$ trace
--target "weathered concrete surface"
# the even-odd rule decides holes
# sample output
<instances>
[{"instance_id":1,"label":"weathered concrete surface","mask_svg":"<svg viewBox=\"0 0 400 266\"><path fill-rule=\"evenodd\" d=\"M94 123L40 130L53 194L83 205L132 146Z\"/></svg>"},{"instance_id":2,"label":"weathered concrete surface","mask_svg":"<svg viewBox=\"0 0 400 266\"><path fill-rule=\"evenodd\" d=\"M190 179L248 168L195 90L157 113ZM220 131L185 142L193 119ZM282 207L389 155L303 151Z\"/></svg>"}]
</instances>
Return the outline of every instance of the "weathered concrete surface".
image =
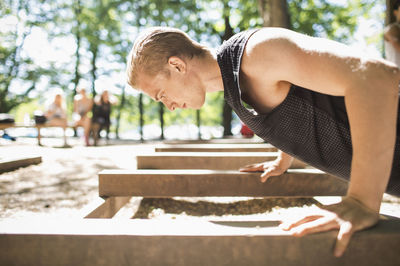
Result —
<instances>
[{"instance_id":1,"label":"weathered concrete surface","mask_svg":"<svg viewBox=\"0 0 400 266\"><path fill-rule=\"evenodd\" d=\"M0 161L0 173L1 173L14 170L21 167L24 167L35 164L38 164L42 162L42 157L40 156L31 156L33 157L29 157L9 158L1 160Z\"/></svg>"},{"instance_id":2,"label":"weathered concrete surface","mask_svg":"<svg viewBox=\"0 0 400 266\"><path fill-rule=\"evenodd\" d=\"M400 265L400 254L397 249L400 245L400 220L381 220L377 226L368 230L356 233L353 237L343 257L335 258L332 251L337 231L316 234L299 238L290 236L276 227L278 221L222 222L154 220L132 220L126 221L105 219L76 221L22 221L0 221L0 265L33 265L37 266L48 265L56 266L61 265L162 265L228 265L232 266L255 265L277 265L281 266L292 265L324 266L337 265L382 265L389 266Z\"/></svg>"},{"instance_id":3,"label":"weathered concrete surface","mask_svg":"<svg viewBox=\"0 0 400 266\"><path fill-rule=\"evenodd\" d=\"M290 170L289 172L277 177L271 177L264 183L260 183L260 173L245 173L234 171L192 170L105 170L99 173L99 193L100 197L117 196L169 197L178 196L200 197L205 196L237 196L272 197L291 196L295 197L314 196L330 196L345 195L347 188L347 182L327 174L315 169L300 169L298 170Z\"/></svg>"},{"instance_id":4,"label":"weathered concrete surface","mask_svg":"<svg viewBox=\"0 0 400 266\"><path fill-rule=\"evenodd\" d=\"M277 148L276 148L270 144L266 144L261 144L168 144L158 145L154 148L156 152L277 152Z\"/></svg>"},{"instance_id":5,"label":"weathered concrete surface","mask_svg":"<svg viewBox=\"0 0 400 266\"><path fill-rule=\"evenodd\" d=\"M137 157L137 169L200 169L223 170L238 170L239 168L249 164L275 160L277 156L277 152L200 152L165 152L161 153L154 153L139 155ZM306 164L298 160L293 161L291 168L303 168L307 166Z\"/></svg>"}]
</instances>

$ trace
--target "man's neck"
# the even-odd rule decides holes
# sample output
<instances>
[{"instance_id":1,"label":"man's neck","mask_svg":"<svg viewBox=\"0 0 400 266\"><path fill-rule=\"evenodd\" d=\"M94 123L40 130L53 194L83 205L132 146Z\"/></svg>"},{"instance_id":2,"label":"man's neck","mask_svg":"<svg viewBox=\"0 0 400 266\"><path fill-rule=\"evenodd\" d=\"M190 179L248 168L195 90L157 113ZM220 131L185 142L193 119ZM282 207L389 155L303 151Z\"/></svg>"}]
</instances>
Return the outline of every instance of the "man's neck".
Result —
<instances>
[{"instance_id":1,"label":"man's neck","mask_svg":"<svg viewBox=\"0 0 400 266\"><path fill-rule=\"evenodd\" d=\"M204 85L207 93L212 92L223 91L224 87L223 84L222 77L216 56L211 54L211 53L201 58L195 58L192 60L194 69Z\"/></svg>"}]
</instances>

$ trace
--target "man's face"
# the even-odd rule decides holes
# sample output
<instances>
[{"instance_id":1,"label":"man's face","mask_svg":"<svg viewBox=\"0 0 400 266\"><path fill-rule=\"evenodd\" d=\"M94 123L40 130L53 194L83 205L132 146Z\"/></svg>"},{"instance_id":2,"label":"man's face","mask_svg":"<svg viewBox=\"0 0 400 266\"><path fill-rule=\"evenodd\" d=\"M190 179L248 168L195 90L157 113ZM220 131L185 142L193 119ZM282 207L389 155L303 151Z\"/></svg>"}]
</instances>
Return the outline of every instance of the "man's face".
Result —
<instances>
[{"instance_id":1,"label":"man's face","mask_svg":"<svg viewBox=\"0 0 400 266\"><path fill-rule=\"evenodd\" d=\"M199 109L204 104L205 98L205 90L202 86L198 76L188 71L182 71L169 65L167 68L170 74L160 73L153 77L143 73L139 75L139 80L138 85L139 89L151 97L153 100L162 102L168 109L172 111L178 108L186 109L184 108Z\"/></svg>"}]
</instances>

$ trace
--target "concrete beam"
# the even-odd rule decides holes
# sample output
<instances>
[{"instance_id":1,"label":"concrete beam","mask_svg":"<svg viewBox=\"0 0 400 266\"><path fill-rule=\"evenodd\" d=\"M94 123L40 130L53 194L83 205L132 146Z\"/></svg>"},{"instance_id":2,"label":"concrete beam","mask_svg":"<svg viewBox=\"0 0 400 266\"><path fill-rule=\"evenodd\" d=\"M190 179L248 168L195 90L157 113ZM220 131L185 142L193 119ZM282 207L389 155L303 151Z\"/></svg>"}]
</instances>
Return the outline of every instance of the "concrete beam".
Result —
<instances>
[{"instance_id":1,"label":"concrete beam","mask_svg":"<svg viewBox=\"0 0 400 266\"><path fill-rule=\"evenodd\" d=\"M168 144L250 144L265 143L262 139L256 136L252 138L233 137L229 138L230 137L211 139L196 139L176 140L164 140L163 143Z\"/></svg>"},{"instance_id":2,"label":"concrete beam","mask_svg":"<svg viewBox=\"0 0 400 266\"><path fill-rule=\"evenodd\" d=\"M117 196L167 197L180 196L196 197L211 196L239 196L262 197L281 197L332 196L345 195L347 188L347 182L327 174L315 169L305 169L303 170L290 170L289 172L277 177L271 177L264 183L260 183L260 173L243 173L236 171L190 170L105 170L99 173L99 193L100 197Z\"/></svg>"},{"instance_id":3,"label":"concrete beam","mask_svg":"<svg viewBox=\"0 0 400 266\"><path fill-rule=\"evenodd\" d=\"M277 148L276 148L270 144L266 144L261 144L165 144L156 146L155 149L156 152L277 152Z\"/></svg>"},{"instance_id":4,"label":"concrete beam","mask_svg":"<svg viewBox=\"0 0 400 266\"><path fill-rule=\"evenodd\" d=\"M129 196L127 197L112 197L106 198L103 202L87 215L86 214L85 218L111 218L132 198Z\"/></svg>"},{"instance_id":5,"label":"concrete beam","mask_svg":"<svg viewBox=\"0 0 400 266\"><path fill-rule=\"evenodd\" d=\"M8 158L4 160L0 160L0 173L1 173L14 170L20 168L20 167L24 167L35 164L38 164L42 162L42 157L40 156L36 156L32 157L12 158Z\"/></svg>"},{"instance_id":6,"label":"concrete beam","mask_svg":"<svg viewBox=\"0 0 400 266\"><path fill-rule=\"evenodd\" d=\"M155 153L140 155L137 156L137 169L200 169L223 170L237 170L245 165L267 161L275 160L277 156L277 152L200 152L165 152L161 153ZM303 168L307 166L306 164L298 160L295 160L290 168Z\"/></svg>"},{"instance_id":7,"label":"concrete beam","mask_svg":"<svg viewBox=\"0 0 400 266\"><path fill-rule=\"evenodd\" d=\"M232 266L253 265L277 265L281 266L298 265L318 266L343 265L382 265L389 266L400 265L400 256L397 248L400 244L400 220L381 220L375 228L355 233L343 257L335 258L332 251L337 231L333 231L297 238L291 236L277 228L278 221L255 221L247 222L217 221L213 222L190 220L127 220L93 219L65 221L33 220L20 221L13 219L0 221L0 265L33 265L37 266L48 265L130 265L172 265L176 266L187 265L228 265Z\"/></svg>"}]
</instances>

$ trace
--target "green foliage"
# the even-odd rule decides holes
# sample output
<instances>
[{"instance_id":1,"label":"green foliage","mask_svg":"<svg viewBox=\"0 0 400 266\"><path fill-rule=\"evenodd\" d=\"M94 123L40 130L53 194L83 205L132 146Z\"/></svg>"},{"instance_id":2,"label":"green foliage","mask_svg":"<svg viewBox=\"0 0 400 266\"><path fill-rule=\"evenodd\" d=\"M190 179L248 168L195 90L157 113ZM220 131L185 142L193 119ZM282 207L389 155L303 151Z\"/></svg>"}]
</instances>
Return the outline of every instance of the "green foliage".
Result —
<instances>
[{"instance_id":1,"label":"green foliage","mask_svg":"<svg viewBox=\"0 0 400 266\"><path fill-rule=\"evenodd\" d=\"M373 0L355 0L347 1L345 5L334 4L334 1L322 0L288 0L291 19L292 28L296 31L307 34L312 36L325 37L343 42L350 42L354 33L357 28L358 18L361 16L368 18L371 9L377 2Z\"/></svg>"},{"instance_id":2,"label":"green foliage","mask_svg":"<svg viewBox=\"0 0 400 266\"><path fill-rule=\"evenodd\" d=\"M38 99L35 99L27 103L23 103L19 105L17 109L15 109L10 113L12 113L14 117L16 122L21 123L25 122L24 119L26 114L27 115L28 115L30 119L33 119L33 115L36 110L38 110L45 111L43 105L40 104Z\"/></svg>"}]
</instances>

